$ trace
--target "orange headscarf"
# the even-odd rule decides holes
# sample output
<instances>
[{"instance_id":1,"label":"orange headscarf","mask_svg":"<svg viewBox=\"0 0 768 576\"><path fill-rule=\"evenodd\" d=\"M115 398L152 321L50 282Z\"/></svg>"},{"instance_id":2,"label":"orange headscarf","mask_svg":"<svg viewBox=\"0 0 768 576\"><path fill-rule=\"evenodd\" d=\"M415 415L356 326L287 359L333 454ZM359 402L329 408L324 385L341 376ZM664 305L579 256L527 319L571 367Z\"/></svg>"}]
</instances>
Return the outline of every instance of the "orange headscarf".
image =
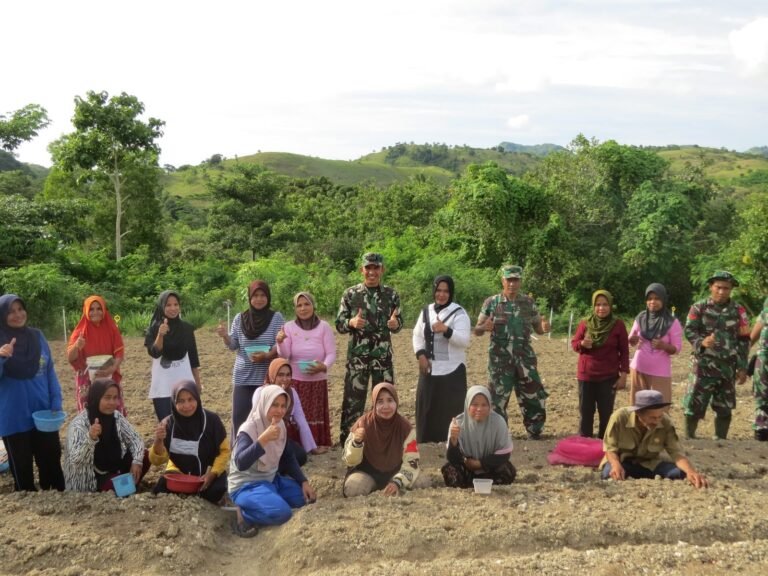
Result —
<instances>
[{"instance_id":1,"label":"orange headscarf","mask_svg":"<svg viewBox=\"0 0 768 576\"><path fill-rule=\"evenodd\" d=\"M86 341L85 347L79 351L77 360L71 363L76 370L84 370L86 366L86 358L91 356L108 354L118 358L124 357L124 346L122 337L115 322L109 313L104 299L96 294L84 299L82 316L78 324L72 333L67 348L68 353L75 346L78 339L82 334ZM103 320L97 325L89 319L89 310L92 302L97 302L101 305L103 312Z\"/></svg>"},{"instance_id":2,"label":"orange headscarf","mask_svg":"<svg viewBox=\"0 0 768 576\"><path fill-rule=\"evenodd\" d=\"M291 365L286 359L278 357L272 360L268 368L268 373L264 380L264 384L275 384L277 375L280 369L285 365Z\"/></svg>"}]
</instances>

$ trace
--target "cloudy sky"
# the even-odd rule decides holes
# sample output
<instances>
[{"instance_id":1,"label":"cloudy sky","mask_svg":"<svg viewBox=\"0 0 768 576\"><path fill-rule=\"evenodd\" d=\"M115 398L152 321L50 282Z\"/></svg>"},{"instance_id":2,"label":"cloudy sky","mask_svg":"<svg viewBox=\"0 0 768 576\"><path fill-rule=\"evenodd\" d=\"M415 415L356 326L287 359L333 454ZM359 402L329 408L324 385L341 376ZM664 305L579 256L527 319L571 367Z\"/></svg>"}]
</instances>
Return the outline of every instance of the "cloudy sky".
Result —
<instances>
[{"instance_id":1,"label":"cloudy sky","mask_svg":"<svg viewBox=\"0 0 768 576\"><path fill-rule=\"evenodd\" d=\"M741 150L768 143L768 9L766 1L610 0L393 0L379 1L291 0L247 2L147 1L26 0L2 5L4 58L0 76L0 115L34 102L47 108L53 124L18 150L19 160L50 165L47 143L72 130L73 98L90 90L133 94L145 103L147 114L166 121L161 164L195 164L217 152L228 157L264 151L286 151L328 158L353 159L399 141L432 142L487 147L506 141L530 144L549 142L565 145L578 134L629 144L695 144Z\"/></svg>"}]
</instances>

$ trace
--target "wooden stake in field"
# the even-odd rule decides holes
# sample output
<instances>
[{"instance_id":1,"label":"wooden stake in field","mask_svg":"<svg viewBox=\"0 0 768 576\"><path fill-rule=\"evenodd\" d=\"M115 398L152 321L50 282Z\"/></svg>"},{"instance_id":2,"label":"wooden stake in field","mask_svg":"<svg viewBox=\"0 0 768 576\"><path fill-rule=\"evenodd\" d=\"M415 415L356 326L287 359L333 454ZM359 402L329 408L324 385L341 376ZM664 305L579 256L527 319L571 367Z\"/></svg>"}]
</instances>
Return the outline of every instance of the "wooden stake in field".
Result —
<instances>
[{"instance_id":1,"label":"wooden stake in field","mask_svg":"<svg viewBox=\"0 0 768 576\"><path fill-rule=\"evenodd\" d=\"M552 340L551 339L552 329L553 313L553 309L551 306L550 312L549 323L549 327L550 329L548 335L548 339Z\"/></svg>"},{"instance_id":2,"label":"wooden stake in field","mask_svg":"<svg viewBox=\"0 0 768 576\"><path fill-rule=\"evenodd\" d=\"M571 339L572 326L573 322L573 316L574 316L573 312L571 312L569 322L568 333L568 337L566 341L566 348L567 350Z\"/></svg>"},{"instance_id":3,"label":"wooden stake in field","mask_svg":"<svg viewBox=\"0 0 768 576\"><path fill-rule=\"evenodd\" d=\"M64 343L68 342L67 328L66 323L66 314L65 307L62 307L63 328L64 338Z\"/></svg>"},{"instance_id":4,"label":"wooden stake in field","mask_svg":"<svg viewBox=\"0 0 768 576\"><path fill-rule=\"evenodd\" d=\"M232 305L231 301L227 299L222 303L226 306L227 310L227 329L229 329L231 325L230 315L231 313L231 305Z\"/></svg>"}]
</instances>

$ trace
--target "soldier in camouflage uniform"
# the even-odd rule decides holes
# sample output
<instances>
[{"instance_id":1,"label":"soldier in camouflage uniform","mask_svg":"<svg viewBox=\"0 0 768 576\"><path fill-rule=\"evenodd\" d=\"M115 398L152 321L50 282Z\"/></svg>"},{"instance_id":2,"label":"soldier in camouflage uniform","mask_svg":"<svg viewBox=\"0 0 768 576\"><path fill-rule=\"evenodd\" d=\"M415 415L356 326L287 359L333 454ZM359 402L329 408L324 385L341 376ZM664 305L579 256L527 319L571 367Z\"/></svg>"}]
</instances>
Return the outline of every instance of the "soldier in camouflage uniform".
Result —
<instances>
[{"instance_id":1,"label":"soldier in camouflage uniform","mask_svg":"<svg viewBox=\"0 0 768 576\"><path fill-rule=\"evenodd\" d=\"M392 356L391 334L399 332L403 325L400 313L400 297L393 288L380 284L384 269L382 254L366 253L363 257L361 269L364 281L347 289L342 297L335 325L339 334L351 334L348 347L340 430L340 442L343 447L351 427L364 412L369 380L371 377L374 385L383 382L395 383Z\"/></svg>"},{"instance_id":2,"label":"soldier in camouflage uniform","mask_svg":"<svg viewBox=\"0 0 768 576\"><path fill-rule=\"evenodd\" d=\"M548 395L543 386L537 368L537 359L530 342L531 328L541 335L549 330L548 322L540 315L532 298L519 293L522 276L521 266L506 265L502 267L503 293L486 298L473 333L479 336L490 331L489 362L489 385L495 410L507 420L507 407L513 389L530 439L540 438L546 418L545 401Z\"/></svg>"},{"instance_id":3,"label":"soldier in camouflage uniform","mask_svg":"<svg viewBox=\"0 0 768 576\"><path fill-rule=\"evenodd\" d=\"M729 272L718 271L708 281L710 293L709 298L697 302L690 308L684 332L693 349L687 390L682 402L685 416L686 433L689 438L694 438L699 420L704 417L709 402L715 413L715 438L726 440L731 420L731 414L736 402L735 383L742 384L746 378L747 359L749 348L749 324L744 307L730 299L732 288L738 286L738 282Z\"/></svg>"},{"instance_id":4,"label":"soldier in camouflage uniform","mask_svg":"<svg viewBox=\"0 0 768 576\"><path fill-rule=\"evenodd\" d=\"M753 426L756 439L760 441L768 441L768 297L763 304L763 309L751 333L751 343L758 342L757 357L754 368L753 377L753 391L755 399L755 421Z\"/></svg>"}]
</instances>

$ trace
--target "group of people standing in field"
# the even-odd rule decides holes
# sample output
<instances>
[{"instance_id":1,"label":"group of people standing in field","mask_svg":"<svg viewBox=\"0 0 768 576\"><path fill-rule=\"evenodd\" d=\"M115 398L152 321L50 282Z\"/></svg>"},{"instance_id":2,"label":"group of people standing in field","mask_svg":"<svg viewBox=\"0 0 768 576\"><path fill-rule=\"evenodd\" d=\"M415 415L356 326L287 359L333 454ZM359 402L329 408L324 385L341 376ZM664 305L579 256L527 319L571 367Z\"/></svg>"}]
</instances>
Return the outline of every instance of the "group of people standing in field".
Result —
<instances>
[{"instance_id":1,"label":"group of people standing in field","mask_svg":"<svg viewBox=\"0 0 768 576\"><path fill-rule=\"evenodd\" d=\"M177 291L162 292L146 332L145 345L152 364L149 392L158 421L149 451L128 419L122 392L123 339L102 297L89 296L67 347L67 359L75 371L77 413L67 429L63 461L58 432L36 431L31 413L40 410L62 410L62 397L49 346L41 332L28 326L24 300L10 293L0 297L0 427L17 490L35 490L33 461L37 464L40 488L91 491L111 489L114 476L130 473L137 484L152 465L201 478L200 494L213 503L231 502L238 516L232 525L238 536L251 537L261 526L286 522L292 509L316 500L315 490L301 469L309 454L326 453L332 445L327 375L337 357L332 327L317 316L315 299L306 291L293 297L295 319L288 322L272 306L268 283L256 280L248 288L248 308L216 329L226 348L233 351L231 432L227 432L221 416L203 408L199 355L192 325L181 319L181 299ZM364 495L379 490L389 496L419 485L419 443L446 442L446 462L441 471L447 487L470 487L475 478L489 478L502 485L515 481L507 407L514 391L528 439L541 439L546 420L546 397L530 337L550 331L533 298L521 292L523 268L511 264L501 267L502 292L485 299L475 325L455 299L453 278L439 275L433 282L433 302L421 309L411 338L419 368L415 427L400 413L390 336L403 328L399 294L381 282L385 266L381 254L365 253L361 265L362 282L344 291L334 325L339 334L349 334L339 438L348 472L343 484L344 496ZM601 466L603 477L619 480L629 476L685 478L698 487L708 483L682 454L667 408L672 403L671 356L681 351L683 334L693 347L688 389L683 399L686 433L692 439L709 403L715 412L715 435L726 439L735 402L735 384L746 380L750 344L760 340L754 372L756 439L768 440L768 302L751 332L745 309L729 298L737 279L723 271L709 278L710 296L691 307L684 328L669 309L665 286L654 282L645 290L646 309L638 314L629 332L613 312L613 296L603 289L592 295L592 313L579 324L571 343L578 355L579 435L593 437L595 411L606 454ZM466 352L472 335L489 335L488 385L467 387ZM615 394L630 382L630 406L614 411ZM170 490L163 475L152 490L165 493ZM365 412L369 383L373 385L369 412ZM673 462L658 457L664 448ZM638 348L630 361L629 346Z\"/></svg>"}]
</instances>

